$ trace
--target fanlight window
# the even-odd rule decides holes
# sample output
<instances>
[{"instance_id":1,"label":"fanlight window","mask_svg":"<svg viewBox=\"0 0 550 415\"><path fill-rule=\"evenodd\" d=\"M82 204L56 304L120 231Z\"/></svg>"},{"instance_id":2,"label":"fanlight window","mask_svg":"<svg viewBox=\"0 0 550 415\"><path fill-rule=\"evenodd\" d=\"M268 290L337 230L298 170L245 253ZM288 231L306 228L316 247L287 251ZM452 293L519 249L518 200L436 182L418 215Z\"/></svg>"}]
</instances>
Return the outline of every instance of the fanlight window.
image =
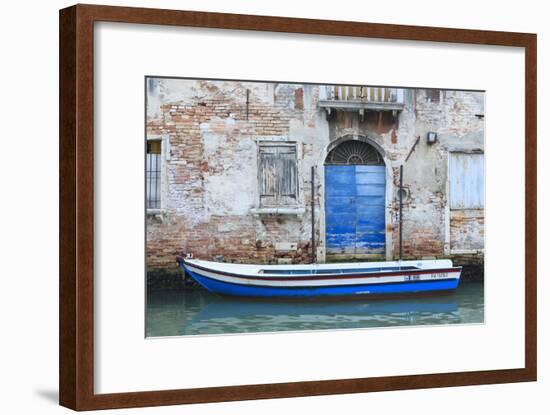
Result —
<instances>
[{"instance_id":1,"label":"fanlight window","mask_svg":"<svg viewBox=\"0 0 550 415\"><path fill-rule=\"evenodd\" d=\"M326 165L384 165L384 161L378 151L371 145L362 141L356 140L350 140L342 143L329 152L326 159Z\"/></svg>"}]
</instances>

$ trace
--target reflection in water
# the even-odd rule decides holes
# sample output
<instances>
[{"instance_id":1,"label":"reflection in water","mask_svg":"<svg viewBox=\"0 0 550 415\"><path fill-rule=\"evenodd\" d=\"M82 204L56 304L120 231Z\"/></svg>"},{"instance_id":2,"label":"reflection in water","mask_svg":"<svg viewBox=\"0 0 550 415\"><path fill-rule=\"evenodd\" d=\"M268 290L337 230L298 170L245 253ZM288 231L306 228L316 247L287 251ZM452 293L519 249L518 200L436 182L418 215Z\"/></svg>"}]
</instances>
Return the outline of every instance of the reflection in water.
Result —
<instances>
[{"instance_id":1,"label":"reflection in water","mask_svg":"<svg viewBox=\"0 0 550 415\"><path fill-rule=\"evenodd\" d=\"M202 290L184 291L149 291L147 298L146 337L186 335L311 330L445 324L480 323L484 321L483 283L462 283L454 294L430 297L382 300L332 301L328 300L302 301L258 300L221 297Z\"/></svg>"}]
</instances>

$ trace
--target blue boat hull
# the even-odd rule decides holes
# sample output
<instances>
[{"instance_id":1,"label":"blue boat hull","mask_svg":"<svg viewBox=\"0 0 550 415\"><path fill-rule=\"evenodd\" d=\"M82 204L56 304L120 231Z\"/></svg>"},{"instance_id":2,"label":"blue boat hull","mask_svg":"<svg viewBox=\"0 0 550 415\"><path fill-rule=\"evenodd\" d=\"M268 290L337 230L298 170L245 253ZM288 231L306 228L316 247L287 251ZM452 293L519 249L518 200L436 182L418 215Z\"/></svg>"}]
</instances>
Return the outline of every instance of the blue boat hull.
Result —
<instances>
[{"instance_id":1,"label":"blue boat hull","mask_svg":"<svg viewBox=\"0 0 550 415\"><path fill-rule=\"evenodd\" d=\"M381 283L350 285L328 286L298 287L283 287L261 286L230 283L206 277L190 270L185 267L187 273L204 288L214 293L231 296L252 297L270 297L302 298L315 297L377 296L385 296L413 294L423 294L452 291L457 288L460 279L454 278L426 281L416 281Z\"/></svg>"}]
</instances>

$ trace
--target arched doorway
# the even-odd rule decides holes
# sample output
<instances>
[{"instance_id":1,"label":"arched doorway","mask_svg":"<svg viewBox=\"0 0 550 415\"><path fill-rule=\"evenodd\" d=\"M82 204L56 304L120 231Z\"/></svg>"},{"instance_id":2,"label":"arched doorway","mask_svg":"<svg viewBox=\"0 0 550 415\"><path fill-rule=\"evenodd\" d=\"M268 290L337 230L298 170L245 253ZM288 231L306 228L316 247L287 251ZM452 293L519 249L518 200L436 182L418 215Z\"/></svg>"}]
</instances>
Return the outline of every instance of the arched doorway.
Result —
<instances>
[{"instance_id":1,"label":"arched doorway","mask_svg":"<svg viewBox=\"0 0 550 415\"><path fill-rule=\"evenodd\" d=\"M385 254L386 243L385 226L385 204L386 176L384 159L379 150L365 138L343 137L331 146L325 161L325 205L326 251L327 259L335 258L383 258Z\"/></svg>"}]
</instances>

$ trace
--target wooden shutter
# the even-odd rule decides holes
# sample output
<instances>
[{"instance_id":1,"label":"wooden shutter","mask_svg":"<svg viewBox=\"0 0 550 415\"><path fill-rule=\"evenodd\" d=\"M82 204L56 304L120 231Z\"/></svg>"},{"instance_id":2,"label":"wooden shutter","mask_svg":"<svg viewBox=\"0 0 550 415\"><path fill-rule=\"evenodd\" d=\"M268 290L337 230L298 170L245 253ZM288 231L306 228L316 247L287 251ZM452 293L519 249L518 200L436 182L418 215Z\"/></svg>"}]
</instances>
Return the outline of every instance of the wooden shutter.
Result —
<instances>
[{"instance_id":1,"label":"wooden shutter","mask_svg":"<svg viewBox=\"0 0 550 415\"><path fill-rule=\"evenodd\" d=\"M450 209L479 209L484 207L484 154L457 153L450 153L449 163Z\"/></svg>"},{"instance_id":2,"label":"wooden shutter","mask_svg":"<svg viewBox=\"0 0 550 415\"><path fill-rule=\"evenodd\" d=\"M275 205L277 198L277 153L275 147L265 146L260 149L260 155L259 159L260 165L259 175L260 187L260 193L261 203L267 205Z\"/></svg>"},{"instance_id":3,"label":"wooden shutter","mask_svg":"<svg viewBox=\"0 0 550 415\"><path fill-rule=\"evenodd\" d=\"M296 203L297 197L297 176L296 147L293 145L261 145L259 155L259 183L261 204L265 206L283 206Z\"/></svg>"},{"instance_id":4,"label":"wooden shutter","mask_svg":"<svg viewBox=\"0 0 550 415\"><path fill-rule=\"evenodd\" d=\"M280 147L278 150L279 173L278 188L278 204L285 205L295 204L297 197L297 177L296 154L296 146L288 147Z\"/></svg>"}]
</instances>

